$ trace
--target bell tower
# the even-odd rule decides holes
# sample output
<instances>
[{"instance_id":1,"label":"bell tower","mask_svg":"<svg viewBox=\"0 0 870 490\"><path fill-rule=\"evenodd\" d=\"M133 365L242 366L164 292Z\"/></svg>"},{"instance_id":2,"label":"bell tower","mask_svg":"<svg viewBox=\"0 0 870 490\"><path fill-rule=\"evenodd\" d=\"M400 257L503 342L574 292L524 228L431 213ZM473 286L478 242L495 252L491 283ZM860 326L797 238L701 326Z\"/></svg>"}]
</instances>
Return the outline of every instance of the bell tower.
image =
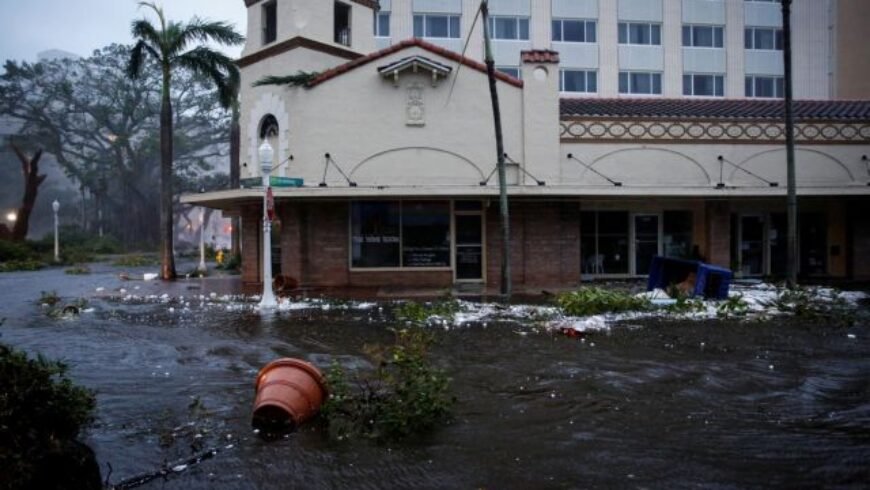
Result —
<instances>
[{"instance_id":1,"label":"bell tower","mask_svg":"<svg viewBox=\"0 0 870 490\"><path fill-rule=\"evenodd\" d=\"M300 38L349 50L361 54L366 54L374 50L375 46L373 30L374 14L378 7L377 0L244 0L247 6L247 40L242 57L296 38Z\"/></svg>"}]
</instances>

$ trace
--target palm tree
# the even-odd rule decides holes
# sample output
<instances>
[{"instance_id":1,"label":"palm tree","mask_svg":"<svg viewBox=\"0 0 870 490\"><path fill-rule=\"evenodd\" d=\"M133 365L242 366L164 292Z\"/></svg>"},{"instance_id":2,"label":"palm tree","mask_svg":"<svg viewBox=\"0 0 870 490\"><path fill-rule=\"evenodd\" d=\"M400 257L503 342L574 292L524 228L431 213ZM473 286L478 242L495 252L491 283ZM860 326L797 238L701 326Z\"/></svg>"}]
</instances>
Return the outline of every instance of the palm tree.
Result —
<instances>
[{"instance_id":1,"label":"palm tree","mask_svg":"<svg viewBox=\"0 0 870 490\"><path fill-rule=\"evenodd\" d=\"M172 216L173 198L172 185L173 169L173 116L170 94L173 68L187 69L210 78L217 87L219 99L224 108L229 108L235 99L235 88L239 85L239 69L230 58L205 46L197 46L187 49L190 44L211 41L227 46L240 44L245 38L225 22L210 22L195 17L188 23L166 21L162 8L147 2L140 2L140 6L152 9L160 20L158 27L145 19L132 21L131 34L137 41L130 54L127 71L131 78L139 78L147 57L152 58L160 67L162 74L162 99L160 121L161 185L160 211L161 277L165 280L174 279L176 275L173 254L173 229Z\"/></svg>"}]
</instances>

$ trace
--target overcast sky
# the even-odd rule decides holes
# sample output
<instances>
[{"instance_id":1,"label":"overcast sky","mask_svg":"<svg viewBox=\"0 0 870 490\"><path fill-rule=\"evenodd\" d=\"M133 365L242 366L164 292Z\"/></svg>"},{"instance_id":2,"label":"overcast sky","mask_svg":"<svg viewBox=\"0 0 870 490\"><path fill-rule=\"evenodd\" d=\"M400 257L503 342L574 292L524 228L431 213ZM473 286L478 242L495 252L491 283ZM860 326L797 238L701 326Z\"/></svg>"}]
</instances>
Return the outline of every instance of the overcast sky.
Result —
<instances>
[{"instance_id":1,"label":"overcast sky","mask_svg":"<svg viewBox=\"0 0 870 490\"><path fill-rule=\"evenodd\" d=\"M96 49L114 43L131 43L130 26L132 20L145 16L156 22L152 10L138 7L138 0L0 0L2 11L0 18L0 67L8 58L22 61L36 61L37 53L52 49L59 49L83 56L88 56ZM237 31L246 35L246 10L243 0L157 0L158 5L162 4L168 19L186 21L195 15L211 20L221 20L234 24ZM237 57L241 51L241 46L223 50L230 56Z\"/></svg>"}]
</instances>

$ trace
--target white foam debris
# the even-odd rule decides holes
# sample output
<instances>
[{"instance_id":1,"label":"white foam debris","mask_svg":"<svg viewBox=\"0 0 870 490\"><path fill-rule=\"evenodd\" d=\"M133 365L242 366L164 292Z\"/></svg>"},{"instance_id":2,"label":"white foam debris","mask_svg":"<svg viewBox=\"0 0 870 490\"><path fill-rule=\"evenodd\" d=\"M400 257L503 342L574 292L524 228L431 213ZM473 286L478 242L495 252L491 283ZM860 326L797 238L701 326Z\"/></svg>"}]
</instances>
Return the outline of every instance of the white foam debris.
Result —
<instances>
[{"instance_id":1,"label":"white foam debris","mask_svg":"<svg viewBox=\"0 0 870 490\"><path fill-rule=\"evenodd\" d=\"M184 464L180 464L173 467L172 466L172 471L175 472L181 472L187 469L187 465Z\"/></svg>"},{"instance_id":2,"label":"white foam debris","mask_svg":"<svg viewBox=\"0 0 870 490\"><path fill-rule=\"evenodd\" d=\"M155 279L158 277L158 273L144 273L143 276L143 280L146 281L150 281Z\"/></svg>"},{"instance_id":3,"label":"white foam debris","mask_svg":"<svg viewBox=\"0 0 870 490\"><path fill-rule=\"evenodd\" d=\"M856 335L851 333L848 333L847 336L847 338L852 339L856 339Z\"/></svg>"}]
</instances>

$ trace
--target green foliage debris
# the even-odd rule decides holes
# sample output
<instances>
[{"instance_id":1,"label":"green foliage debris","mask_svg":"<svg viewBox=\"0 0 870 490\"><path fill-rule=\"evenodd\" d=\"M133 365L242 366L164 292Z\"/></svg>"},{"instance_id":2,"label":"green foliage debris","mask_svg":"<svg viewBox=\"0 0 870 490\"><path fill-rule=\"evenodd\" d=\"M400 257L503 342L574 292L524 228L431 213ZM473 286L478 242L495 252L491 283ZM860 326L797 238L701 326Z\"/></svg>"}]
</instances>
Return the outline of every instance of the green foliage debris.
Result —
<instances>
[{"instance_id":1,"label":"green foliage debris","mask_svg":"<svg viewBox=\"0 0 870 490\"><path fill-rule=\"evenodd\" d=\"M648 298L637 297L624 292L596 287L585 287L575 291L558 294L556 301L566 314L572 316L587 316L608 313L616 313L630 311L643 311L651 309L652 306Z\"/></svg>"}]
</instances>

